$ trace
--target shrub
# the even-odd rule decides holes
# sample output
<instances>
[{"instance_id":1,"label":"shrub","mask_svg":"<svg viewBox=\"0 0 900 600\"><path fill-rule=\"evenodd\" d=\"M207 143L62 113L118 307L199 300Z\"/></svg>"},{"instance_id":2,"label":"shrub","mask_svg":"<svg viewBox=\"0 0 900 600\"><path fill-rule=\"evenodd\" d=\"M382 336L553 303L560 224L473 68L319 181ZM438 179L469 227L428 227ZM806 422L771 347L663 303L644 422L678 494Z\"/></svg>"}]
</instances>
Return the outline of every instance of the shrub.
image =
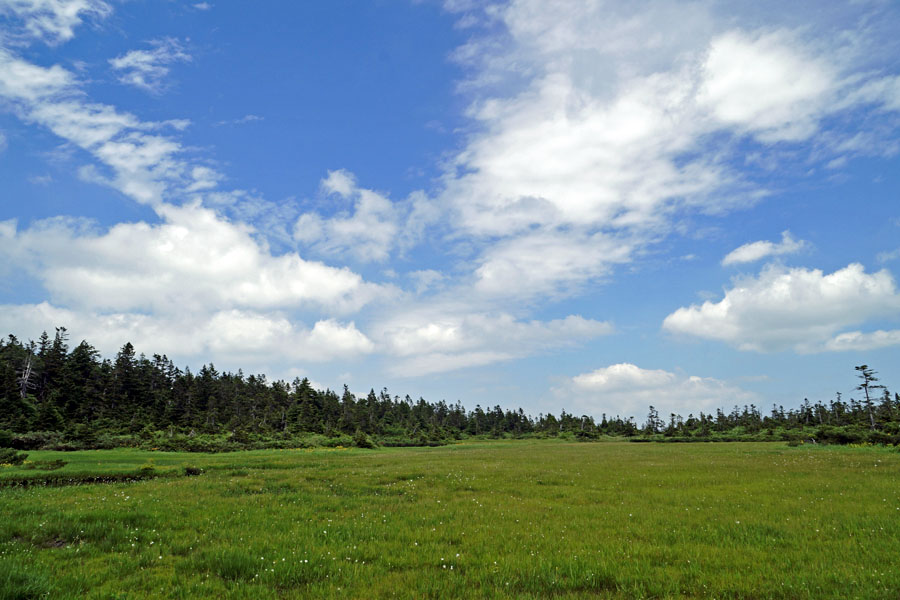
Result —
<instances>
[{"instance_id":1,"label":"shrub","mask_svg":"<svg viewBox=\"0 0 900 600\"><path fill-rule=\"evenodd\" d=\"M203 473L202 469L198 467L190 465L185 465L183 469L184 469L184 476L197 476Z\"/></svg>"},{"instance_id":2,"label":"shrub","mask_svg":"<svg viewBox=\"0 0 900 600\"><path fill-rule=\"evenodd\" d=\"M374 448L374 444L362 430L357 429L354 435L353 440L353 445L359 448Z\"/></svg>"},{"instance_id":3,"label":"shrub","mask_svg":"<svg viewBox=\"0 0 900 600\"><path fill-rule=\"evenodd\" d=\"M69 463L61 459L55 459L53 460L40 460L34 461L25 466L26 469L49 471L59 469Z\"/></svg>"},{"instance_id":4,"label":"shrub","mask_svg":"<svg viewBox=\"0 0 900 600\"><path fill-rule=\"evenodd\" d=\"M24 453L20 453L11 448L0 449L0 464L15 465L20 465L24 462L28 455Z\"/></svg>"},{"instance_id":5,"label":"shrub","mask_svg":"<svg viewBox=\"0 0 900 600\"><path fill-rule=\"evenodd\" d=\"M828 444L839 444L843 445L860 443L866 440L866 432L846 427L838 427L823 425L816 430L815 437L820 442Z\"/></svg>"}]
</instances>

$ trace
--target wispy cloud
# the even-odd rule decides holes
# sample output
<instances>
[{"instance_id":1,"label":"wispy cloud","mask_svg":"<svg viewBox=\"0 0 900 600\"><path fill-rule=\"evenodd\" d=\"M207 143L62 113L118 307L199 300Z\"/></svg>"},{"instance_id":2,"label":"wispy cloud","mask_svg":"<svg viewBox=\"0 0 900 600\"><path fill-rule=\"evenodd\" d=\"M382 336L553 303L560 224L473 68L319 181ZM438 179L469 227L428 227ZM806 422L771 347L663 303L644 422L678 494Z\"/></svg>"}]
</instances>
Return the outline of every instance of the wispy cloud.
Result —
<instances>
[{"instance_id":1,"label":"wispy cloud","mask_svg":"<svg viewBox=\"0 0 900 600\"><path fill-rule=\"evenodd\" d=\"M53 182L53 177L47 174L41 175L34 175L28 177L28 181L34 185L44 186L48 185Z\"/></svg>"},{"instance_id":2,"label":"wispy cloud","mask_svg":"<svg viewBox=\"0 0 900 600\"><path fill-rule=\"evenodd\" d=\"M74 74L58 65L43 67L27 62L0 47L0 97L25 121L46 127L61 138L88 152L100 165L85 165L79 172L87 180L107 185L142 203L157 204L173 193L181 192L195 184L195 166L183 157L184 149L178 140L161 132L185 129L187 121L147 122L109 105L90 102L83 92L81 84Z\"/></svg>"},{"instance_id":3,"label":"wispy cloud","mask_svg":"<svg viewBox=\"0 0 900 600\"><path fill-rule=\"evenodd\" d=\"M264 120L264 117L252 114L248 114L240 118L229 120L222 120L214 123L213 125L219 127L219 126L236 125L240 125Z\"/></svg>"},{"instance_id":4,"label":"wispy cloud","mask_svg":"<svg viewBox=\"0 0 900 600\"><path fill-rule=\"evenodd\" d=\"M0 15L12 18L6 33L13 42L25 43L30 40L36 39L51 45L56 45L70 40L74 35L75 28L81 24L85 18L102 19L112 12L109 4L101 0L0 0Z\"/></svg>"},{"instance_id":5,"label":"wispy cloud","mask_svg":"<svg viewBox=\"0 0 900 600\"><path fill-rule=\"evenodd\" d=\"M151 93L158 94L164 91L168 86L166 79L169 73L169 65L178 62L189 62L192 58L186 52L182 43L172 38L151 41L152 50L133 50L123 55L109 60L112 69L117 72L120 82L139 88Z\"/></svg>"},{"instance_id":6,"label":"wispy cloud","mask_svg":"<svg viewBox=\"0 0 900 600\"><path fill-rule=\"evenodd\" d=\"M882 263L894 261L900 258L900 248L890 251L885 251L878 254L876 258L878 262Z\"/></svg>"},{"instance_id":7,"label":"wispy cloud","mask_svg":"<svg viewBox=\"0 0 900 600\"><path fill-rule=\"evenodd\" d=\"M795 240L788 231L783 231L782 236L782 241L778 243L767 241L758 241L745 244L728 253L720 262L724 266L753 262L772 256L779 256L798 252L806 248L807 244L804 240Z\"/></svg>"}]
</instances>

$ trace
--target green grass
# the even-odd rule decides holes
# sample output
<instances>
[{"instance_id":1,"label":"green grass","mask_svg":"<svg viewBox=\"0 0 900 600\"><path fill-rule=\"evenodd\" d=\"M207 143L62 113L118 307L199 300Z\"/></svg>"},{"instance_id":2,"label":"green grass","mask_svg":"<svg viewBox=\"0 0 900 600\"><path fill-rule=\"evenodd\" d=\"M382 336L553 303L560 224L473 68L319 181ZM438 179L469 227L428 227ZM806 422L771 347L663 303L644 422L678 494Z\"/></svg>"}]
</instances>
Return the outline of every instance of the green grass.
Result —
<instances>
[{"instance_id":1,"label":"green grass","mask_svg":"<svg viewBox=\"0 0 900 600\"><path fill-rule=\"evenodd\" d=\"M29 452L29 461L62 458L68 465L46 474L134 473L152 459L156 471L172 475L135 482L54 487L0 488L0 600L11 598L584 598L898 598L900 579L895 557L900 556L900 452L877 448L787 448L783 443L683 444L574 443L518 441L465 444L447 447L365 450L262 451L209 455L129 451ZM23 467L0 468L0 479L36 473ZM186 464L204 469L200 477L181 476Z\"/></svg>"}]
</instances>

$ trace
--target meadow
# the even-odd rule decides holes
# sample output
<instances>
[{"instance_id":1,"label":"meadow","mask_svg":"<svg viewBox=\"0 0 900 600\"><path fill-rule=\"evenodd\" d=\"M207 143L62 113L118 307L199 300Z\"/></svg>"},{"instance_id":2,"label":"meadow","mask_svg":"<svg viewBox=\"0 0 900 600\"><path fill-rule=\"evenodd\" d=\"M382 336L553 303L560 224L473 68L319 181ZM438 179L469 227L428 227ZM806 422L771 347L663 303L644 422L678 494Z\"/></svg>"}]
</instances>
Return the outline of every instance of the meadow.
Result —
<instances>
[{"instance_id":1,"label":"meadow","mask_svg":"<svg viewBox=\"0 0 900 600\"><path fill-rule=\"evenodd\" d=\"M0 599L21 598L587 598L897 598L900 593L900 452L878 447L788 447L783 443L680 444L590 443L531 440L467 443L435 448L274 450L205 455L128 450L30 453L26 465L0 469ZM27 466L58 459L69 463L53 472L55 485L9 486L11 480L44 473ZM89 474L148 476L138 481L63 485ZM185 467L203 470L199 476L184 476Z\"/></svg>"}]
</instances>

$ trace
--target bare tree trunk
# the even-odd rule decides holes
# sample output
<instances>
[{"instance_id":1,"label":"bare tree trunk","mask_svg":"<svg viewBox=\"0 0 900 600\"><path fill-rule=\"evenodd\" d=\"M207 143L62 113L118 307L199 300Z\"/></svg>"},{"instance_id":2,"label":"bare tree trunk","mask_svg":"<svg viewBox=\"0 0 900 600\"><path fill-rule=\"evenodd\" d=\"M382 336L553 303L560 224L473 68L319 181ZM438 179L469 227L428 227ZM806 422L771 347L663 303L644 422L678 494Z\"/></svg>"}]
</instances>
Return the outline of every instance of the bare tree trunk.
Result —
<instances>
[{"instance_id":1,"label":"bare tree trunk","mask_svg":"<svg viewBox=\"0 0 900 600\"><path fill-rule=\"evenodd\" d=\"M19 380L20 388L20 394L22 399L26 398L28 389L31 385L30 380L33 373L33 357L30 353L26 359L25 366Z\"/></svg>"}]
</instances>

